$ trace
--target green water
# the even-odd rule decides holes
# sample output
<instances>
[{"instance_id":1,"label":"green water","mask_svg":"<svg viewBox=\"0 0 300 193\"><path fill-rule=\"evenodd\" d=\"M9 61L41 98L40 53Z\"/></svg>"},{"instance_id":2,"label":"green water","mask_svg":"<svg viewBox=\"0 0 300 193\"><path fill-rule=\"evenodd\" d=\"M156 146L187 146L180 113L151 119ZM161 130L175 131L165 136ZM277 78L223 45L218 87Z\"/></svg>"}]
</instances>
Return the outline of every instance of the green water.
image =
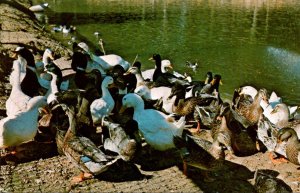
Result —
<instances>
[{"instance_id":1,"label":"green water","mask_svg":"<svg viewBox=\"0 0 300 193\"><path fill-rule=\"evenodd\" d=\"M221 97L225 99L231 99L234 89L242 85L252 85L258 88L264 87L270 91L275 91L282 97L283 101L291 105L300 105L300 19L300 1L296 0L251 0L187 0L72 0L53 0L49 2L51 10L47 12L47 24L59 24L68 23L77 27L76 34L71 34L64 36L59 33L55 35L64 42L68 42L73 35L79 40L84 40L97 47L98 39L93 35L96 31L100 33L99 38L103 39L106 53L115 53L132 62L138 53L138 60L142 62L143 69L153 68L154 64L147 60L154 53L159 53L163 59L170 59L177 71L190 73L194 79L202 80L208 70L222 75L222 80L224 84L220 87ZM198 61L200 67L196 73L184 66L187 60L194 62ZM42 1L33 1L37 3Z\"/></svg>"}]
</instances>

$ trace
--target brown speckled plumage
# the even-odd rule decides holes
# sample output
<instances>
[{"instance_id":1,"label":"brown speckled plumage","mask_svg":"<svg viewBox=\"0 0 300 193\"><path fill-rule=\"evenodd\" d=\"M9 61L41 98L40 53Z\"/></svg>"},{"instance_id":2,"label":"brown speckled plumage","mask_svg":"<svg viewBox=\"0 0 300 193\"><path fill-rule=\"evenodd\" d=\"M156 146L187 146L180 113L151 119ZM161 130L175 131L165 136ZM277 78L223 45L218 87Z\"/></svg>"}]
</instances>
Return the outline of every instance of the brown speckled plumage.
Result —
<instances>
[{"instance_id":1,"label":"brown speckled plumage","mask_svg":"<svg viewBox=\"0 0 300 193\"><path fill-rule=\"evenodd\" d=\"M300 165L300 159L299 161L300 153L300 142L294 129L293 129L289 127L286 127L279 130L278 135L277 137L279 141L287 141L286 152L287 157L289 161L297 165Z\"/></svg>"},{"instance_id":2,"label":"brown speckled plumage","mask_svg":"<svg viewBox=\"0 0 300 193\"><path fill-rule=\"evenodd\" d=\"M241 115L243 116L253 125L257 124L261 114L263 113L263 110L261 106L260 105L261 100L268 100L268 96L267 91L265 88L259 90L253 101L250 105L239 105L239 108L237 108L237 112Z\"/></svg>"},{"instance_id":3,"label":"brown speckled plumage","mask_svg":"<svg viewBox=\"0 0 300 193\"><path fill-rule=\"evenodd\" d=\"M198 138L193 136L187 135L185 139L178 137L174 137L174 142L176 147L181 150L185 147L188 151L188 154L181 154L181 156L184 162L188 165L189 165L205 170L219 170L222 165L224 161L225 157L224 151L223 149L217 141L215 141L212 143L203 139Z\"/></svg>"}]
</instances>

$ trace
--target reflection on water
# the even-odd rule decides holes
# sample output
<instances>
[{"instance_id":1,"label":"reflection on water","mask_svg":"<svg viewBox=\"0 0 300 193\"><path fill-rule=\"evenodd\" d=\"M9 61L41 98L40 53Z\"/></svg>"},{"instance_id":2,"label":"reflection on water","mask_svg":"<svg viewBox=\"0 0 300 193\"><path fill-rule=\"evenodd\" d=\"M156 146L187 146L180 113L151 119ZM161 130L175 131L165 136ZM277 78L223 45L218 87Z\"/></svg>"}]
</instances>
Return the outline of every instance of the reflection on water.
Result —
<instances>
[{"instance_id":1,"label":"reflection on water","mask_svg":"<svg viewBox=\"0 0 300 193\"><path fill-rule=\"evenodd\" d=\"M137 53L144 69L155 65L147 60L153 53L160 53L162 57L170 59L178 71L190 73L196 79L203 79L207 71L221 74L224 84L220 89L222 96L230 100L234 89L241 85L250 84L259 88L264 87L271 91L274 90L282 96L284 101L292 105L300 105L299 93L300 91L299 62L300 46L299 42L300 26L300 2L296 0L225 0L221 1L217 0L114 0L53 0L49 2L51 9L48 13L48 24L71 24L77 26L77 34L73 34L78 40L83 39L97 48L98 39L94 35L95 31L99 32L99 38L104 40L106 52L119 54L129 61L133 61ZM200 69L195 73L185 67L186 60L193 61L199 61ZM62 40L69 41L72 36L67 37L58 35Z\"/></svg>"}]
</instances>

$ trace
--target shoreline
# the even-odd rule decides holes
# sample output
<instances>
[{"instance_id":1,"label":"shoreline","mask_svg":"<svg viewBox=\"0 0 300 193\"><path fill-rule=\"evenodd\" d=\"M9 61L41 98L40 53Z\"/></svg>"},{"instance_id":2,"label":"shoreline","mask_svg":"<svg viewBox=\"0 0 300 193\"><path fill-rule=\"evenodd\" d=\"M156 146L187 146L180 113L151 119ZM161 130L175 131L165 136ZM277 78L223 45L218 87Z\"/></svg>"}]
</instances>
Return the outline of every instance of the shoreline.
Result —
<instances>
[{"instance_id":1,"label":"shoreline","mask_svg":"<svg viewBox=\"0 0 300 193\"><path fill-rule=\"evenodd\" d=\"M50 32L45 30L45 27L39 23L34 14L28 9L31 5L29 0L18 0L14 1L10 0L2 0L0 4L0 73L0 110L5 110L5 102L8 97L11 87L8 83L8 75L10 74L13 60L11 51L12 51L18 46L25 46L33 51L35 55L36 60L40 58L45 49L48 48L54 50L56 58L70 58L72 51L66 47L56 40L54 38Z\"/></svg>"}]
</instances>

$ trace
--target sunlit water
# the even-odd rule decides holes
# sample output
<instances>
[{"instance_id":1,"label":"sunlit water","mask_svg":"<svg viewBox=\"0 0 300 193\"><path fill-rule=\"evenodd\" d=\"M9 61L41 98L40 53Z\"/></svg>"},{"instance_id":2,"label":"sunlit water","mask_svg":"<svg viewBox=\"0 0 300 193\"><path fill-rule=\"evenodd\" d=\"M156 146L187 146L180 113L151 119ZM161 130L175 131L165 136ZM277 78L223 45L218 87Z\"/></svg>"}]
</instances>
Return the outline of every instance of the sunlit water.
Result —
<instances>
[{"instance_id":1,"label":"sunlit water","mask_svg":"<svg viewBox=\"0 0 300 193\"><path fill-rule=\"evenodd\" d=\"M131 63L138 54L138 60L142 62L143 69L153 68L154 64L147 59L154 53L159 53L163 59L170 59L177 71L190 73L195 80L203 80L207 71L211 71L222 75L222 80L224 84L220 87L221 97L225 99L231 99L234 89L242 85L252 85L258 88L264 87L270 91L275 91L282 97L283 101L291 105L300 105L300 5L298 0L209 0L87 0L53 0L48 2L52 11L47 12L46 23L51 24L71 24L77 27L76 33L64 36L57 32L56 36L66 43L74 36L80 41L84 40L95 47L99 46L97 38L94 34L97 30L100 34L98 38L104 39L106 53L114 53L120 55ZM196 73L184 66L187 60L193 62L198 61L200 67ZM42 1L33 1L37 3Z\"/></svg>"}]
</instances>

